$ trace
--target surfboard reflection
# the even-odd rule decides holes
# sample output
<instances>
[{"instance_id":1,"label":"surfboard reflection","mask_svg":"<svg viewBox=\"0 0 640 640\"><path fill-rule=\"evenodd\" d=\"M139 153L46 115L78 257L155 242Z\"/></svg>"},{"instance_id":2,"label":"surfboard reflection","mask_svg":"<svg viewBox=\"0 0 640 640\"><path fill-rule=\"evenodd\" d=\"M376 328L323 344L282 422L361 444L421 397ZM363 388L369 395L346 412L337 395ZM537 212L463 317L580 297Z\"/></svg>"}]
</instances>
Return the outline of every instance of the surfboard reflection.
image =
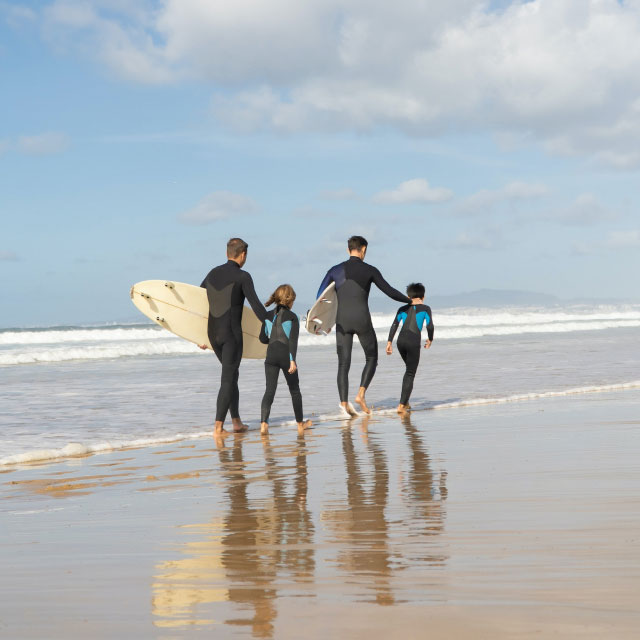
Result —
<instances>
[{"instance_id":1,"label":"surfboard reflection","mask_svg":"<svg viewBox=\"0 0 640 640\"><path fill-rule=\"evenodd\" d=\"M303 591L302 585L310 583L315 570L313 537L314 527L307 506L307 444L301 435L293 446L274 447L268 438L263 438L264 474L249 473L243 457L242 437L235 438L231 447L223 443L218 452L227 500L226 514L207 523L185 527L185 533L195 533L202 539L184 544L180 559L158 564L152 605L156 627L189 627L222 624L250 627L253 637L273 638L279 583ZM204 610L223 613L224 618L200 615ZM254 488L262 495L249 497ZM215 603L233 603L232 611L227 606ZM265 478L269 492L260 491L264 486Z\"/></svg>"}]
</instances>

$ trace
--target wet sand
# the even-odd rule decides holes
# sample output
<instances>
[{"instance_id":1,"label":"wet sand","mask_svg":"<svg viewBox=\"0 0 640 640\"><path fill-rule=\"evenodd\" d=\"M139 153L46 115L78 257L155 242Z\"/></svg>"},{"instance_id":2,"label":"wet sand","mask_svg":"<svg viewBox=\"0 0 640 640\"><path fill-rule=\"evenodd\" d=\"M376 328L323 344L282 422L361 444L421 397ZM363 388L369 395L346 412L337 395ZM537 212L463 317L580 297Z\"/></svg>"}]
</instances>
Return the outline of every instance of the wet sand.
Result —
<instances>
[{"instance_id":1,"label":"wet sand","mask_svg":"<svg viewBox=\"0 0 640 640\"><path fill-rule=\"evenodd\" d=\"M530 638L636 638L640 623L640 418L640 391L626 391L496 405L416 412L408 419L385 416L322 424L299 437L294 429L274 428L267 439L254 430L244 435L104 454L0 473L1 545L0 636L10 638L177 638L191 635L220 638Z\"/></svg>"}]
</instances>

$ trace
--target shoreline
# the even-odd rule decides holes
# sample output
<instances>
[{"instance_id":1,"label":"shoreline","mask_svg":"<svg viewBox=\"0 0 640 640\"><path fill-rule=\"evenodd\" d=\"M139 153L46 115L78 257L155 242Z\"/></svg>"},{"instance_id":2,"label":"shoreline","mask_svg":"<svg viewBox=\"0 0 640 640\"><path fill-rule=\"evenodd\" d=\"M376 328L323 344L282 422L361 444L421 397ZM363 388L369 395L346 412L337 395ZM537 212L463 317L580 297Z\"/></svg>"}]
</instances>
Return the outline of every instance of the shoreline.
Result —
<instances>
[{"instance_id":1,"label":"shoreline","mask_svg":"<svg viewBox=\"0 0 640 640\"><path fill-rule=\"evenodd\" d=\"M236 638L274 638L323 637L330 633L359 637L423 637L426 624L432 637L485 638L568 637L635 637L640 620L634 596L640 585L640 553L634 541L640 522L637 506L640 472L635 457L640 439L637 389L470 407L463 412L415 412L408 421L391 415L326 424L299 437L292 428L275 429L264 439L256 431L215 442L212 438L52 462L0 475L0 491L6 542L0 548L5 573L0 610L0 627L9 637L176 637L184 634Z\"/></svg>"},{"instance_id":2,"label":"shoreline","mask_svg":"<svg viewBox=\"0 0 640 640\"><path fill-rule=\"evenodd\" d=\"M0 474L14 470L27 469L32 465L47 464L57 461L110 453L118 451L126 451L175 443L205 439L211 437L213 429L191 433L181 433L155 438L141 438L126 442L100 442L93 444L86 444L71 442L59 449L32 450L0 458ZM640 389L640 380L603 385L592 385L567 389L515 394L508 396L491 398L491 397L470 398L465 400L434 402L415 402L412 413L445 409L464 408L491 405L496 405L554 398L567 397L584 394L595 394ZM332 422L346 420L337 413L324 415L310 414L315 427ZM372 417L392 416L396 415L395 407L374 408ZM271 427L277 429L295 426L295 419L274 423Z\"/></svg>"}]
</instances>

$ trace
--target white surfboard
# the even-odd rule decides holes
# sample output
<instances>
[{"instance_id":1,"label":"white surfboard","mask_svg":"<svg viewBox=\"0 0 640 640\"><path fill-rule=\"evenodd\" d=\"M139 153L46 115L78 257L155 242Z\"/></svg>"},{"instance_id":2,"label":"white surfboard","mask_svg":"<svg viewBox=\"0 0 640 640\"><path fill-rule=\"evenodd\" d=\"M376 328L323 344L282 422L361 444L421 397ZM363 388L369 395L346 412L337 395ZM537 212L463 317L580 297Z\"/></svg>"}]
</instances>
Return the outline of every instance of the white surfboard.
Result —
<instances>
[{"instance_id":1,"label":"white surfboard","mask_svg":"<svg viewBox=\"0 0 640 640\"><path fill-rule=\"evenodd\" d=\"M306 326L307 332L317 335L327 335L335 324L336 320L338 304L337 293L335 287L335 282L332 282L322 293L307 315Z\"/></svg>"},{"instance_id":2,"label":"white surfboard","mask_svg":"<svg viewBox=\"0 0 640 640\"><path fill-rule=\"evenodd\" d=\"M133 285L129 293L135 306L146 316L162 327L183 338L198 345L206 345L211 347L207 333L209 310L209 303L206 290L198 286L177 282L161 280L148 280ZM259 339L262 324L251 308L244 307L242 319L243 345L243 358L261 359L265 358L267 345L262 344Z\"/></svg>"}]
</instances>

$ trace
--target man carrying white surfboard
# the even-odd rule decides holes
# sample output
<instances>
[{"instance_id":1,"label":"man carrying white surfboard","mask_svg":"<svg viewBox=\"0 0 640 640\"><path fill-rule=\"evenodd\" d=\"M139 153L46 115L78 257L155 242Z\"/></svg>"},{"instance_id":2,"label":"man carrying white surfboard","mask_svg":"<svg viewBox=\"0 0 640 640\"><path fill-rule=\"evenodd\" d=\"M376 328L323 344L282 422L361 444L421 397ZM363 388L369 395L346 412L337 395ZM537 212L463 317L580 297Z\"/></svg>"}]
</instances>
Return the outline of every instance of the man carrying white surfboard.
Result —
<instances>
[{"instance_id":1,"label":"man carrying white surfboard","mask_svg":"<svg viewBox=\"0 0 640 640\"><path fill-rule=\"evenodd\" d=\"M391 286L382 276L378 269L364 262L368 244L367 240L361 236L352 236L348 241L349 259L331 268L327 273L320 286L317 297L334 281L337 295L336 343L339 366L337 380L341 408L350 415L357 415L348 399L348 377L351 361L353 336L357 335L365 354L365 365L361 377L360 388L354 400L366 414L370 412L365 399L366 391L374 376L378 360L378 344L368 304L370 290L372 282L386 295L399 302L410 304L411 300L407 296Z\"/></svg>"},{"instance_id":2,"label":"man carrying white surfboard","mask_svg":"<svg viewBox=\"0 0 640 640\"><path fill-rule=\"evenodd\" d=\"M239 370L243 349L242 317L244 301L247 300L260 321L264 322L267 312L256 294L251 276L241 268L246 263L248 244L239 238L231 238L227 244L227 262L211 270L200 286L206 289L209 302L208 336L211 345L222 366L220 386L216 405L215 432L220 433L224 431L223 426L227 413L230 413L234 432L244 432L248 427L241 421L239 413L239 391L238 386Z\"/></svg>"}]
</instances>

